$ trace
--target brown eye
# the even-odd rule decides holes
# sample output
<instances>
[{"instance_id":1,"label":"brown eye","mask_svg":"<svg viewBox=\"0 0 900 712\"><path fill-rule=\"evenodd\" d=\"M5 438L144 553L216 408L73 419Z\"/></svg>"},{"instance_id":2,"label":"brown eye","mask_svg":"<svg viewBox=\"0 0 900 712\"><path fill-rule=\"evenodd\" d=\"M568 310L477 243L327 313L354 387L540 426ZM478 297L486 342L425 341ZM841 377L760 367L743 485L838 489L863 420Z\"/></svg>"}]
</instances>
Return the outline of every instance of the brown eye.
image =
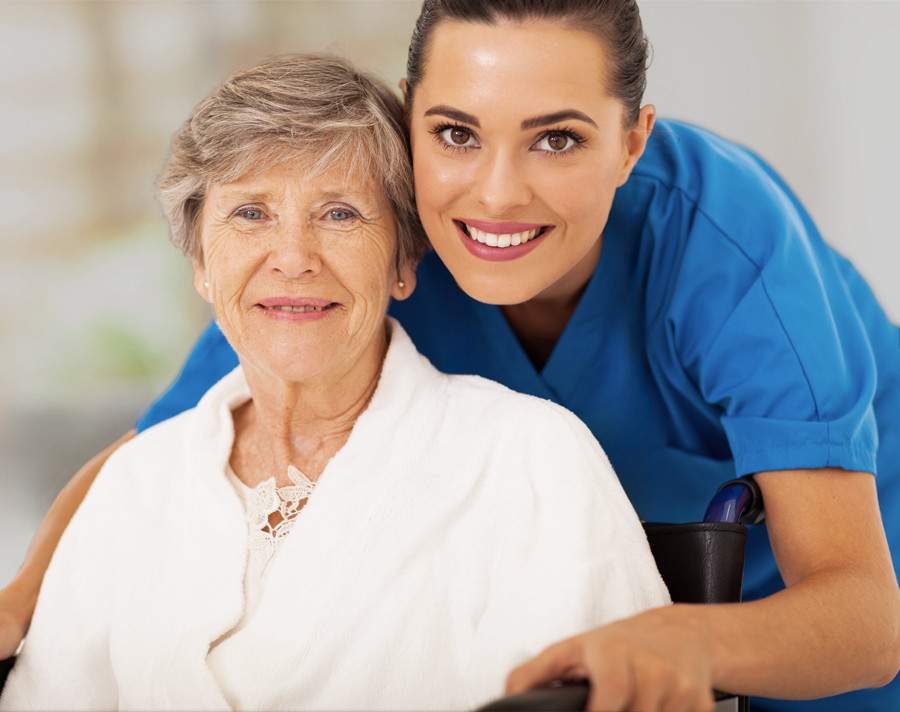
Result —
<instances>
[{"instance_id":1,"label":"brown eye","mask_svg":"<svg viewBox=\"0 0 900 712\"><path fill-rule=\"evenodd\" d=\"M477 140L472 131L463 126L441 126L432 131L441 144L448 148L456 150L466 150L479 147Z\"/></svg>"},{"instance_id":2,"label":"brown eye","mask_svg":"<svg viewBox=\"0 0 900 712\"><path fill-rule=\"evenodd\" d=\"M567 155L574 149L584 143L584 139L573 132L565 130L555 130L544 133L539 139L531 148L534 150L542 151L548 154L559 155Z\"/></svg>"},{"instance_id":3,"label":"brown eye","mask_svg":"<svg viewBox=\"0 0 900 712\"><path fill-rule=\"evenodd\" d=\"M471 136L470 132L468 130L460 128L452 128L449 133L451 142L457 145L465 145L469 140Z\"/></svg>"},{"instance_id":4,"label":"brown eye","mask_svg":"<svg viewBox=\"0 0 900 712\"><path fill-rule=\"evenodd\" d=\"M547 139L547 143L552 150L559 151L564 150L567 146L569 138L565 134L557 133L548 135Z\"/></svg>"}]
</instances>

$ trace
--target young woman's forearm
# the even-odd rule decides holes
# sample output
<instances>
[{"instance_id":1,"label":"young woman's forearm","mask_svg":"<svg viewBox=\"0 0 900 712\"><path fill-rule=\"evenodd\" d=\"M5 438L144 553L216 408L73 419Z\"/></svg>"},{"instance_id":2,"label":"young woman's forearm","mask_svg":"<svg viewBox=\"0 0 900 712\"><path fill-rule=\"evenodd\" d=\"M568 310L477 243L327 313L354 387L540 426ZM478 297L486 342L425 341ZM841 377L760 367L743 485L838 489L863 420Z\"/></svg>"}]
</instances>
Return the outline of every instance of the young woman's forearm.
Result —
<instances>
[{"instance_id":1,"label":"young woman's forearm","mask_svg":"<svg viewBox=\"0 0 900 712\"><path fill-rule=\"evenodd\" d=\"M54 501L32 540L22 566L10 584L0 591L0 615L5 611L18 618L24 635L29 625L43 577L62 534L106 460L119 447L134 436L134 431L129 431L86 463L64 487Z\"/></svg>"},{"instance_id":2,"label":"young woman's forearm","mask_svg":"<svg viewBox=\"0 0 900 712\"><path fill-rule=\"evenodd\" d=\"M887 684L900 668L900 595L881 521L874 478L870 474L823 469L760 473L756 477L765 499L768 535L787 589L764 599L747 603L710 605L676 605L655 609L600 627L557 643L512 671L507 681L507 693L512 694L564 677L588 677L592 684L590 709L619 710L713 710L711 687L735 693L776 698L809 699Z\"/></svg>"},{"instance_id":3,"label":"young woman's forearm","mask_svg":"<svg viewBox=\"0 0 900 712\"><path fill-rule=\"evenodd\" d=\"M678 604L655 609L598 628L557 643L511 672L507 680L507 694L516 694L561 678L591 678L592 688L588 710L655 710L668 709L713 712L711 688L742 694L785 699L810 699L888 683L900 664L900 605L896 584L883 573L848 569L821 571L768 598L748 603L709 605Z\"/></svg>"},{"instance_id":4,"label":"young woman's forearm","mask_svg":"<svg viewBox=\"0 0 900 712\"><path fill-rule=\"evenodd\" d=\"M747 606L729 629L727 613L710 610L711 623L722 623L727 627L718 633L714 669L721 660L722 680L734 683L740 692L749 684L755 694L782 697L811 697L884 684L896 674L900 658L900 594L880 515L874 477L868 473L825 469L758 473L755 477L764 495L768 535L787 590ZM731 653L723 653L726 636L730 637Z\"/></svg>"},{"instance_id":5,"label":"young woman's forearm","mask_svg":"<svg viewBox=\"0 0 900 712\"><path fill-rule=\"evenodd\" d=\"M748 603L713 606L674 606L671 613L682 618L700 634L713 637L713 680L716 687L737 693L789 699L805 699L830 695L850 690L884 685L892 679L900 666L900 594L892 576L849 569L819 572L766 599Z\"/></svg>"}]
</instances>

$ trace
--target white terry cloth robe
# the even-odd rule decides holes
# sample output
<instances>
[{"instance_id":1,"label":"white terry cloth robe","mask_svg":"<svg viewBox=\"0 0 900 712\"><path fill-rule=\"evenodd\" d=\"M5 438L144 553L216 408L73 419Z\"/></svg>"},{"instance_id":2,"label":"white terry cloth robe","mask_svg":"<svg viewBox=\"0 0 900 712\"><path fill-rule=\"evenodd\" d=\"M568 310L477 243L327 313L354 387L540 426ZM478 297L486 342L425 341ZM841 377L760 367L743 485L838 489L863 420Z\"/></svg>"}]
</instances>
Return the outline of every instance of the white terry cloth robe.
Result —
<instances>
[{"instance_id":1,"label":"white terry cloth robe","mask_svg":"<svg viewBox=\"0 0 900 712\"><path fill-rule=\"evenodd\" d=\"M1 709L249 710L466 709L501 695L507 672L547 645L600 624L670 602L641 527L602 450L587 428L568 410L477 377L443 375L418 353L400 325L393 321L391 341L377 389L346 443L325 468L311 497L269 565L259 604L241 629L214 649L216 675L211 673L209 647L241 620L248 534L241 503L225 473L233 441L232 410L251 396L240 367L214 386L195 408L152 428L119 449L109 460L62 538L43 583L33 623L0 702Z\"/></svg>"}]
</instances>

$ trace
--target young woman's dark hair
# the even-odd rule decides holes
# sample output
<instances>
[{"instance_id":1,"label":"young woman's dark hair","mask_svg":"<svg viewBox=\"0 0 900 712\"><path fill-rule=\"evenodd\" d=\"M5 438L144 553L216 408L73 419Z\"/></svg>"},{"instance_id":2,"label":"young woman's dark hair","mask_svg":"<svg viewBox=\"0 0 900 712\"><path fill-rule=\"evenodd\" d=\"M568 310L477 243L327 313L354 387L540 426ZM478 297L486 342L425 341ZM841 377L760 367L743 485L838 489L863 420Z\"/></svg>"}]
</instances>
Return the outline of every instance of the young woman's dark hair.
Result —
<instances>
[{"instance_id":1,"label":"young woman's dark hair","mask_svg":"<svg viewBox=\"0 0 900 712\"><path fill-rule=\"evenodd\" d=\"M407 67L407 99L411 100L415 87L423 77L429 38L438 24L444 19L492 24L500 20L555 20L598 35L604 43L609 55L610 67L607 91L622 102L626 110L626 124L631 127L638 119L642 97L645 89L649 44L644 33L636 0L425 0L410 42Z\"/></svg>"}]
</instances>

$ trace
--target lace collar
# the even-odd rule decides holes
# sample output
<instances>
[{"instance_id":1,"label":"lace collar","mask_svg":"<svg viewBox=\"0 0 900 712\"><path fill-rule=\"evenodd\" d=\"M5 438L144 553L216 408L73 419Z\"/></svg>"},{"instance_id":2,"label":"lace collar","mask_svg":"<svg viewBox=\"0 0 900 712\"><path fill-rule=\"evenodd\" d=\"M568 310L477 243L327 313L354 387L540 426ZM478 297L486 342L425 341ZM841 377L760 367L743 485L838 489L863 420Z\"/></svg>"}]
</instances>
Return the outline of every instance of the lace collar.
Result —
<instances>
[{"instance_id":1,"label":"lace collar","mask_svg":"<svg viewBox=\"0 0 900 712\"><path fill-rule=\"evenodd\" d=\"M274 476L252 488L241 481L229 465L227 472L243 501L250 533L249 545L252 550L262 548L273 550L280 540L288 535L300 511L315 488L315 482L311 481L296 467L289 465L287 472L291 484L277 488Z\"/></svg>"}]
</instances>

